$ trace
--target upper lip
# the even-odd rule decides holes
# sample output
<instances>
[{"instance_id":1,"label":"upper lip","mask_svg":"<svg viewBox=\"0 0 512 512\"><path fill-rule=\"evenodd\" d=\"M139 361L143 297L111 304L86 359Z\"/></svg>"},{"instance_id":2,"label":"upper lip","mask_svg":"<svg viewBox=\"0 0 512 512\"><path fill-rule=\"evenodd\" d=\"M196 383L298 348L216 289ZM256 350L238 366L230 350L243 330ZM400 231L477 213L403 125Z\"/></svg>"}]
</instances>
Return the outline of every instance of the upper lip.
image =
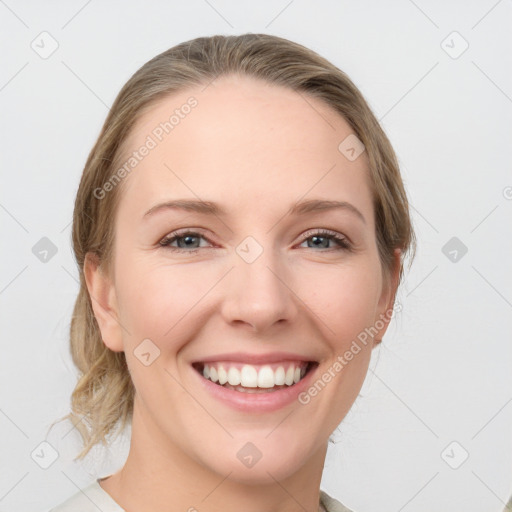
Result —
<instances>
[{"instance_id":1,"label":"upper lip","mask_svg":"<svg viewBox=\"0 0 512 512\"><path fill-rule=\"evenodd\" d=\"M256 354L237 352L232 352L213 355L195 360L194 363L206 363L222 361L228 361L252 364L276 363L282 361L293 361L316 362L312 357L302 355L290 352L276 352Z\"/></svg>"}]
</instances>

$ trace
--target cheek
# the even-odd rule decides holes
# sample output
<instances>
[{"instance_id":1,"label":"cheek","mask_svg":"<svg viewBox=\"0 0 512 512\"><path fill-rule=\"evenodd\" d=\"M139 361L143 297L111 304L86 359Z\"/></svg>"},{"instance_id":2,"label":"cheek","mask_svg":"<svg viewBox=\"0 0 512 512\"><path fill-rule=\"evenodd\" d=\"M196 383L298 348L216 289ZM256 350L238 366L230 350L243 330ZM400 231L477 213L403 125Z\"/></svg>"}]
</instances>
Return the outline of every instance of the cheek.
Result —
<instances>
[{"instance_id":1,"label":"cheek","mask_svg":"<svg viewBox=\"0 0 512 512\"><path fill-rule=\"evenodd\" d=\"M301 276L298 280L297 294L307 305L310 310L322 321L317 324L322 328L326 339L330 340L340 348L355 339L360 332L370 325L374 320L381 283L380 272L372 264L365 265L360 262L356 265L349 265L341 267L324 268Z\"/></svg>"},{"instance_id":2,"label":"cheek","mask_svg":"<svg viewBox=\"0 0 512 512\"><path fill-rule=\"evenodd\" d=\"M161 263L153 264L149 261L138 260L132 261L125 259L124 263L119 266L118 283L119 296L118 305L121 316L135 344L146 337L153 340L163 349L162 343L165 338L167 345L171 339L179 339L184 329L190 331L190 319L194 317L195 308L199 311L201 298L207 293L215 281L205 265L166 265Z\"/></svg>"},{"instance_id":3,"label":"cheek","mask_svg":"<svg viewBox=\"0 0 512 512\"><path fill-rule=\"evenodd\" d=\"M118 306L123 324L130 333L130 345L137 344L146 338L153 340L163 350L176 352L184 341L193 338L195 330L199 330L212 314L220 310L223 297L219 291L223 286L220 282L227 269L212 265L205 261L194 263L162 263L161 259L133 258L125 257L117 267ZM326 340L340 350L374 321L381 280L379 268L371 258L361 258L339 265L330 263L290 266L284 273L283 280L290 289L285 299L295 302L299 324L305 318L306 322L314 324L312 332L320 330ZM215 290L215 284L220 284L220 288Z\"/></svg>"}]
</instances>

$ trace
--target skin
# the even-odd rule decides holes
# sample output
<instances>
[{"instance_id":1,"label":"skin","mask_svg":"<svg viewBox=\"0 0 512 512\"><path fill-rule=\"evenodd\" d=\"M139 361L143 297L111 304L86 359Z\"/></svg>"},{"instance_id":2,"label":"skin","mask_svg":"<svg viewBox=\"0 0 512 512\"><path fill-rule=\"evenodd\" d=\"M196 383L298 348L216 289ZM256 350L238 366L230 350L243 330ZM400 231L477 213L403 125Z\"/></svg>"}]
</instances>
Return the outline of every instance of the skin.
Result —
<instances>
[{"instance_id":1,"label":"skin","mask_svg":"<svg viewBox=\"0 0 512 512\"><path fill-rule=\"evenodd\" d=\"M121 199L115 220L116 234L112 276L104 274L91 254L84 265L86 280L104 343L113 351L124 351L136 391L130 452L123 468L100 484L126 511L177 510L271 512L318 510L320 483L329 437L348 412L364 382L372 350L384 335L389 322L306 406L296 401L279 411L245 415L215 400L198 383L190 362L215 354L238 351L258 354L282 350L303 354L320 363L316 375L321 376L358 336L392 308L397 285L399 253L396 249L396 267L386 280L378 256L366 154L350 162L337 147L353 131L345 120L320 100L247 77L229 76L216 79L210 86L194 88L161 100L138 121L125 146L132 151L141 146L153 129L193 94L199 105L123 180ZM227 210L226 217L173 210L161 211L142 220L144 213L159 202L181 198L215 201ZM312 198L348 201L362 213L365 223L348 210L327 210L295 217L285 214L293 203ZM204 236L175 252L158 244L166 236L183 227ZM335 241L313 244L309 230L328 229L348 238L351 250L338 248ZM261 256L249 264L237 254L236 247L249 235L263 248ZM134 349L147 337L159 348L160 356L147 367L133 353ZM244 466L235 455L248 440L258 447L263 456L251 469Z\"/></svg>"}]
</instances>

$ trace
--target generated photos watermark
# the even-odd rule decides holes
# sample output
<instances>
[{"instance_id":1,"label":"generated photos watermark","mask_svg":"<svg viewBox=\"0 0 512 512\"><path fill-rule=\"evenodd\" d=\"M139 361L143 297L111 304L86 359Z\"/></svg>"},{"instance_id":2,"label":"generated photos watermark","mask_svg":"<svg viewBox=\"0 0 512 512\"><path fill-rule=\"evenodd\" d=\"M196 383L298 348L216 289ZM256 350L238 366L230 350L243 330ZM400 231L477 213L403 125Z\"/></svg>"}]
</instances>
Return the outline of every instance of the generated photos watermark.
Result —
<instances>
[{"instance_id":1,"label":"generated photos watermark","mask_svg":"<svg viewBox=\"0 0 512 512\"><path fill-rule=\"evenodd\" d=\"M109 179L102 186L94 189L93 194L96 199L101 200L120 183L123 179L133 171L144 158L164 140L166 136L174 130L190 113L198 104L197 99L193 96L188 98L186 103L175 109L172 115L165 121L158 124L147 136L144 143L138 149L134 151Z\"/></svg>"},{"instance_id":2,"label":"generated photos watermark","mask_svg":"<svg viewBox=\"0 0 512 512\"><path fill-rule=\"evenodd\" d=\"M337 356L335 360L309 388L298 395L298 399L299 403L306 405L325 388L327 384L333 380L342 370L362 349L361 345L366 346L384 326L388 323L395 313L401 311L402 307L400 303L396 303L394 307L387 310L384 314L380 314L379 318L372 327L367 327L357 335L357 338L353 340L349 348L344 353Z\"/></svg>"}]
</instances>

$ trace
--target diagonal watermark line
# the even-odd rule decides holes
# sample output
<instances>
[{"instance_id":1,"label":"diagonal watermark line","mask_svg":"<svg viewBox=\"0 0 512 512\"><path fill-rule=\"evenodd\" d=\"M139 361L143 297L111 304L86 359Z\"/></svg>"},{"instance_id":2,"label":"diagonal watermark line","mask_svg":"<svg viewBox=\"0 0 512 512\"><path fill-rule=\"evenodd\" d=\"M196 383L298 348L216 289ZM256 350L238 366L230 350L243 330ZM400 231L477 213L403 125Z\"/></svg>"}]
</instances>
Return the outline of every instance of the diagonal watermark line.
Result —
<instances>
[{"instance_id":1,"label":"diagonal watermark line","mask_svg":"<svg viewBox=\"0 0 512 512\"><path fill-rule=\"evenodd\" d=\"M499 205L496 205L480 222L480 223L475 226L470 232L471 233L473 233L488 217L497 209Z\"/></svg>"},{"instance_id":2,"label":"diagonal watermark line","mask_svg":"<svg viewBox=\"0 0 512 512\"><path fill-rule=\"evenodd\" d=\"M234 26L218 11L208 0L204 0L211 8L213 10L232 28L234 28Z\"/></svg>"},{"instance_id":3,"label":"diagonal watermark line","mask_svg":"<svg viewBox=\"0 0 512 512\"><path fill-rule=\"evenodd\" d=\"M274 428L264 437L267 438L284 422L294 411L295 413L295 409L292 409Z\"/></svg>"},{"instance_id":4,"label":"diagonal watermark line","mask_svg":"<svg viewBox=\"0 0 512 512\"><path fill-rule=\"evenodd\" d=\"M267 473L286 493L291 498L306 512L308 512L306 508L284 487L269 471L266 471Z\"/></svg>"},{"instance_id":5,"label":"diagonal watermark line","mask_svg":"<svg viewBox=\"0 0 512 512\"><path fill-rule=\"evenodd\" d=\"M71 225L73 221L71 220L61 231L60 229L60 233L62 233Z\"/></svg>"},{"instance_id":6,"label":"diagonal watermark line","mask_svg":"<svg viewBox=\"0 0 512 512\"><path fill-rule=\"evenodd\" d=\"M6 492L0 499L1 502L17 485L30 473L28 471L19 481Z\"/></svg>"},{"instance_id":7,"label":"diagonal watermark line","mask_svg":"<svg viewBox=\"0 0 512 512\"><path fill-rule=\"evenodd\" d=\"M436 265L416 286L409 292L407 293L406 297L407 297L413 293L431 274L438 268L438 265Z\"/></svg>"},{"instance_id":8,"label":"diagonal watermark line","mask_svg":"<svg viewBox=\"0 0 512 512\"><path fill-rule=\"evenodd\" d=\"M164 367L164 371L175 380L175 381L195 402L214 420L231 438L235 437L222 425L222 423L213 416L190 392L165 368Z\"/></svg>"},{"instance_id":9,"label":"diagonal watermark line","mask_svg":"<svg viewBox=\"0 0 512 512\"><path fill-rule=\"evenodd\" d=\"M28 268L28 265L26 265L8 284L1 290L0 289L0 294L2 294L12 283L13 282Z\"/></svg>"},{"instance_id":10,"label":"diagonal watermark line","mask_svg":"<svg viewBox=\"0 0 512 512\"><path fill-rule=\"evenodd\" d=\"M75 423L72 428L68 430L64 436L62 436L61 440L63 439L76 428L79 423L85 418L86 414L84 414L80 419L80 420Z\"/></svg>"},{"instance_id":11,"label":"diagonal watermark line","mask_svg":"<svg viewBox=\"0 0 512 512\"><path fill-rule=\"evenodd\" d=\"M80 281L69 271L62 265L61 266L61 267L76 283L80 285Z\"/></svg>"},{"instance_id":12,"label":"diagonal watermark line","mask_svg":"<svg viewBox=\"0 0 512 512\"><path fill-rule=\"evenodd\" d=\"M417 413L403 400L380 378L370 367L369 369L372 373L400 402L419 420L436 438L440 438L439 437L434 431L423 419L419 417Z\"/></svg>"},{"instance_id":13,"label":"diagonal watermark line","mask_svg":"<svg viewBox=\"0 0 512 512\"><path fill-rule=\"evenodd\" d=\"M83 490L62 470L61 469L61 473L65 475L68 479L90 502L101 512L103 512L103 509L96 504L88 495L83 492Z\"/></svg>"},{"instance_id":14,"label":"diagonal watermark line","mask_svg":"<svg viewBox=\"0 0 512 512\"><path fill-rule=\"evenodd\" d=\"M0 207L16 222L26 233L30 233L29 232L18 220L1 204L0 203Z\"/></svg>"},{"instance_id":15,"label":"diagonal watermark line","mask_svg":"<svg viewBox=\"0 0 512 512\"><path fill-rule=\"evenodd\" d=\"M329 174L336 165L337 164L333 164L327 172L322 176L296 201L298 202L304 198L315 186ZM288 213L287 213L280 218L267 232L268 233L288 215Z\"/></svg>"},{"instance_id":16,"label":"diagonal watermark line","mask_svg":"<svg viewBox=\"0 0 512 512\"><path fill-rule=\"evenodd\" d=\"M313 106L307 99L304 94L303 94L299 91L295 91L296 93L300 95L303 100L323 119L335 132L335 129L333 125Z\"/></svg>"},{"instance_id":17,"label":"diagonal watermark line","mask_svg":"<svg viewBox=\"0 0 512 512\"><path fill-rule=\"evenodd\" d=\"M472 267L481 277L503 300L510 306L512 307L512 305L507 299L507 298L502 295L497 289L497 288L492 285L472 264Z\"/></svg>"},{"instance_id":18,"label":"diagonal watermark line","mask_svg":"<svg viewBox=\"0 0 512 512\"><path fill-rule=\"evenodd\" d=\"M231 475L232 471L229 474L224 477L218 485L217 485L201 500L202 502L206 500L221 484L223 484L226 479Z\"/></svg>"},{"instance_id":19,"label":"diagonal watermark line","mask_svg":"<svg viewBox=\"0 0 512 512\"><path fill-rule=\"evenodd\" d=\"M397 102L390 107L380 118L379 121L382 121L403 99L414 89L428 76L439 63L439 60L411 87L408 91L399 98Z\"/></svg>"},{"instance_id":20,"label":"diagonal watermark line","mask_svg":"<svg viewBox=\"0 0 512 512\"><path fill-rule=\"evenodd\" d=\"M481 477L478 476L474 470L472 470L472 472L479 481L500 501L500 503L506 506L506 503L486 484Z\"/></svg>"},{"instance_id":21,"label":"diagonal watermark line","mask_svg":"<svg viewBox=\"0 0 512 512\"><path fill-rule=\"evenodd\" d=\"M496 83L496 82L489 77L474 61L471 61L474 66L494 85L511 103L512 101L512 100Z\"/></svg>"},{"instance_id":22,"label":"diagonal watermark line","mask_svg":"<svg viewBox=\"0 0 512 512\"><path fill-rule=\"evenodd\" d=\"M267 28L284 12L291 4L292 4L294 0L291 0L274 18L264 27Z\"/></svg>"},{"instance_id":23,"label":"diagonal watermark line","mask_svg":"<svg viewBox=\"0 0 512 512\"><path fill-rule=\"evenodd\" d=\"M19 74L29 63L30 62L26 62L8 81L1 87L0 88L0 92Z\"/></svg>"},{"instance_id":24,"label":"diagonal watermark line","mask_svg":"<svg viewBox=\"0 0 512 512\"><path fill-rule=\"evenodd\" d=\"M495 7L503 0L499 0L484 14L485 15L481 17L473 27L471 27L472 30L484 19L495 9Z\"/></svg>"},{"instance_id":25,"label":"diagonal watermark line","mask_svg":"<svg viewBox=\"0 0 512 512\"><path fill-rule=\"evenodd\" d=\"M170 168L170 166L166 163L162 164L171 172L182 182L184 186L188 188L195 197L202 202L203 201L182 179L178 176L174 170ZM233 232L231 228L224 222L222 218L217 215L214 216L225 226L226 226L226 228L230 230L231 234Z\"/></svg>"},{"instance_id":26,"label":"diagonal watermark line","mask_svg":"<svg viewBox=\"0 0 512 512\"><path fill-rule=\"evenodd\" d=\"M399 512L403 510L406 506L418 496L420 492L421 492L436 478L439 473L438 471L428 482L411 497L398 511Z\"/></svg>"},{"instance_id":27,"label":"diagonal watermark line","mask_svg":"<svg viewBox=\"0 0 512 512\"><path fill-rule=\"evenodd\" d=\"M93 0L88 0L70 19L60 28L63 29L79 14L79 13Z\"/></svg>"},{"instance_id":28,"label":"diagonal watermark line","mask_svg":"<svg viewBox=\"0 0 512 512\"><path fill-rule=\"evenodd\" d=\"M12 9L2 0L0 0L0 3L4 5L26 28L30 28Z\"/></svg>"},{"instance_id":29,"label":"diagonal watermark line","mask_svg":"<svg viewBox=\"0 0 512 512\"><path fill-rule=\"evenodd\" d=\"M512 400L512 398L511 398L482 426L473 436L471 439L472 440L484 430L501 412Z\"/></svg>"},{"instance_id":30,"label":"diagonal watermark line","mask_svg":"<svg viewBox=\"0 0 512 512\"><path fill-rule=\"evenodd\" d=\"M231 267L211 288L200 297L194 305L190 307L188 311L165 333L164 336L167 336L170 331L188 314L189 314L192 309L219 283L230 271L234 268L236 267Z\"/></svg>"},{"instance_id":31,"label":"diagonal watermark line","mask_svg":"<svg viewBox=\"0 0 512 512\"><path fill-rule=\"evenodd\" d=\"M267 266L267 267L279 280L282 283L288 288L288 290L292 292L297 299L301 301L308 310L312 313L323 323L326 328L330 330L333 335L337 334L324 322L322 318L321 318L312 310L307 305L289 286L274 272L273 272L271 268Z\"/></svg>"},{"instance_id":32,"label":"diagonal watermark line","mask_svg":"<svg viewBox=\"0 0 512 512\"><path fill-rule=\"evenodd\" d=\"M30 437L11 419L1 408L0 411L15 427L28 439Z\"/></svg>"},{"instance_id":33,"label":"diagonal watermark line","mask_svg":"<svg viewBox=\"0 0 512 512\"><path fill-rule=\"evenodd\" d=\"M412 204L410 204L411 208L429 225L436 233L440 233L439 232L434 226L431 222L429 222L427 218L422 215Z\"/></svg>"},{"instance_id":34,"label":"diagonal watermark line","mask_svg":"<svg viewBox=\"0 0 512 512\"><path fill-rule=\"evenodd\" d=\"M201 94L202 93L219 77L215 77L201 90ZM165 163L164 165L166 165Z\"/></svg>"},{"instance_id":35,"label":"diagonal watermark line","mask_svg":"<svg viewBox=\"0 0 512 512\"><path fill-rule=\"evenodd\" d=\"M60 62L80 81L97 99L110 111L110 109L108 105L85 83L67 64L63 61Z\"/></svg>"},{"instance_id":36,"label":"diagonal watermark line","mask_svg":"<svg viewBox=\"0 0 512 512\"><path fill-rule=\"evenodd\" d=\"M59 232L62 233L73 223L73 214L71 221ZM85 215L94 225L94 222L92 218L83 210L82 209L81 214Z\"/></svg>"},{"instance_id":37,"label":"diagonal watermark line","mask_svg":"<svg viewBox=\"0 0 512 512\"><path fill-rule=\"evenodd\" d=\"M439 29L439 26L423 11L413 0L409 0L425 17L437 28Z\"/></svg>"}]
</instances>

